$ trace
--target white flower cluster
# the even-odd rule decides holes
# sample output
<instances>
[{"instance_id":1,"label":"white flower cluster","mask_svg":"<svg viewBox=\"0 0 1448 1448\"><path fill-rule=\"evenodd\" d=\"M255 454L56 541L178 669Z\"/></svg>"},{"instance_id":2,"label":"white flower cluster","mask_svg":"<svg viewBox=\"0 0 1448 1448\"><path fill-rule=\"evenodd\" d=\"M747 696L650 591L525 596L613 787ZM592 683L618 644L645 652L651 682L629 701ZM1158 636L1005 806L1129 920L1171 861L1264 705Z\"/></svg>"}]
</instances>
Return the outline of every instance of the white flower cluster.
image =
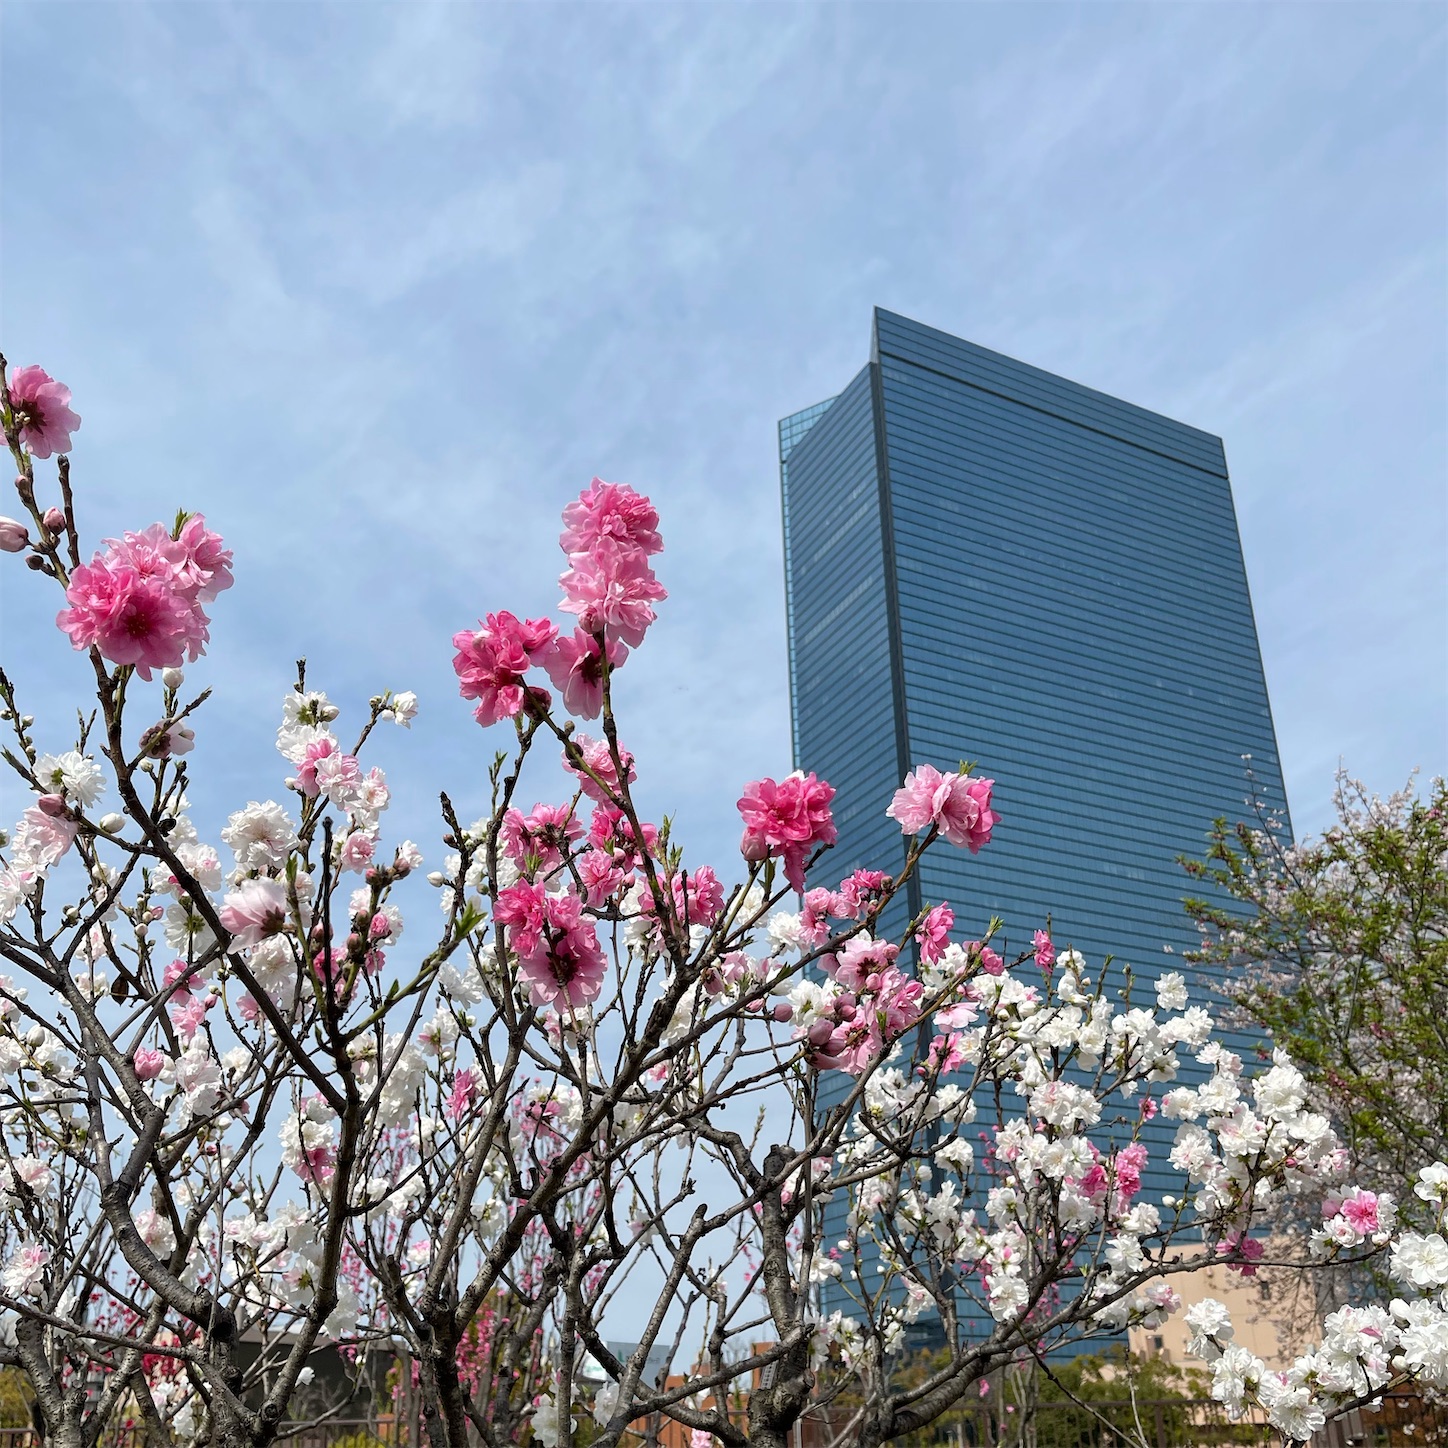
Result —
<instances>
[{"instance_id":1,"label":"white flower cluster","mask_svg":"<svg viewBox=\"0 0 1448 1448\"><path fill-rule=\"evenodd\" d=\"M1414 1193L1437 1208L1439 1231L1401 1233L1392 1244L1388 1267L1393 1278L1416 1293L1387 1303L1338 1309L1324 1319L1322 1344L1297 1358L1286 1371L1275 1371L1235 1341L1229 1310L1211 1298L1188 1309L1185 1319L1192 1333L1188 1349L1213 1367L1212 1393L1235 1417L1253 1403L1265 1410L1272 1424L1290 1440L1303 1441L1320 1429L1343 1405L1384 1391L1394 1382L1410 1376L1431 1387L1448 1388L1448 1244L1442 1233L1448 1202L1448 1166L1438 1162L1421 1171Z\"/></svg>"}]
</instances>

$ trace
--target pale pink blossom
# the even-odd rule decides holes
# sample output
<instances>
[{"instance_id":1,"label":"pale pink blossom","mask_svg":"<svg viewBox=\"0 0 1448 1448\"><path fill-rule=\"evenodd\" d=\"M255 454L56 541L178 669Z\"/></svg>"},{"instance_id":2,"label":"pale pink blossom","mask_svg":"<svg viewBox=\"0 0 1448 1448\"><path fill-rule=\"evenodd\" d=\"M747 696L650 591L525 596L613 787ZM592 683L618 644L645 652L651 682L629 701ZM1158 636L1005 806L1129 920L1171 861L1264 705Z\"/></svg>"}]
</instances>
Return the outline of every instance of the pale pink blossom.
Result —
<instances>
[{"instance_id":1,"label":"pale pink blossom","mask_svg":"<svg viewBox=\"0 0 1448 1448\"><path fill-rule=\"evenodd\" d=\"M571 740L573 748L564 750L563 767L578 778L581 790L587 797L601 803L608 802L609 792L616 797L620 789L620 780L608 742L577 733ZM627 750L619 750L629 784L636 778L633 757Z\"/></svg>"},{"instance_id":2,"label":"pale pink blossom","mask_svg":"<svg viewBox=\"0 0 1448 1448\"><path fill-rule=\"evenodd\" d=\"M69 388L53 379L38 365L17 368L8 381L11 401L22 444L34 457L44 459L70 450L73 432L78 429L81 419L70 407L72 396Z\"/></svg>"},{"instance_id":3,"label":"pale pink blossom","mask_svg":"<svg viewBox=\"0 0 1448 1448\"><path fill-rule=\"evenodd\" d=\"M232 947L239 950L253 946L285 929L287 923L288 905L286 889L282 882L267 877L244 881L237 890L226 895L219 913L221 924L232 936Z\"/></svg>"},{"instance_id":4,"label":"pale pink blossom","mask_svg":"<svg viewBox=\"0 0 1448 1448\"><path fill-rule=\"evenodd\" d=\"M207 1013L214 1003L214 998L208 994L184 995L174 1001L168 1009L169 1016L180 1038L188 1044L203 1024Z\"/></svg>"},{"instance_id":5,"label":"pale pink blossom","mask_svg":"<svg viewBox=\"0 0 1448 1448\"><path fill-rule=\"evenodd\" d=\"M25 811L16 830L12 844L13 864L28 866L44 871L57 863L69 849L79 831L77 822L67 817L53 815L37 804L32 806Z\"/></svg>"},{"instance_id":6,"label":"pale pink blossom","mask_svg":"<svg viewBox=\"0 0 1448 1448\"><path fill-rule=\"evenodd\" d=\"M571 636L560 636L552 644L542 661L551 680L563 695L564 704L570 713L583 718L595 718L601 713L603 698L603 653L596 638L578 627ZM605 648L610 674L625 662L628 651L623 642L610 638Z\"/></svg>"},{"instance_id":7,"label":"pale pink blossom","mask_svg":"<svg viewBox=\"0 0 1448 1448\"><path fill-rule=\"evenodd\" d=\"M561 610L578 616L580 628L587 634L603 634L637 648L656 616L652 605L665 599L668 593L656 579L642 551L620 544L610 537L602 537L588 551L570 556L571 567L559 579L564 592Z\"/></svg>"},{"instance_id":8,"label":"pale pink blossom","mask_svg":"<svg viewBox=\"0 0 1448 1448\"><path fill-rule=\"evenodd\" d=\"M45 1269L51 1260L50 1248L31 1242L24 1242L0 1271L0 1284L8 1296L15 1297L26 1296L39 1297L43 1289Z\"/></svg>"},{"instance_id":9,"label":"pale pink blossom","mask_svg":"<svg viewBox=\"0 0 1448 1448\"><path fill-rule=\"evenodd\" d=\"M896 792L886 813L898 821L905 835L915 835L935 825L947 841L976 853L991 837L991 830L1000 818L990 807L993 780L959 774L945 775L929 764L918 766L907 775L903 787Z\"/></svg>"},{"instance_id":10,"label":"pale pink blossom","mask_svg":"<svg viewBox=\"0 0 1448 1448\"><path fill-rule=\"evenodd\" d=\"M782 858L787 880L796 891L804 891L804 866L814 849L833 844L838 836L829 806L835 792L828 783L811 774L795 773L778 782L767 778L748 783L737 805L745 826L740 848L745 860L758 861L770 857Z\"/></svg>"},{"instance_id":11,"label":"pale pink blossom","mask_svg":"<svg viewBox=\"0 0 1448 1448\"><path fill-rule=\"evenodd\" d=\"M520 620L507 611L487 615L476 632L462 631L452 637L457 652L453 660L462 698L478 700L474 716L484 727L522 712L530 691L539 703L547 702L546 691L524 687L524 676L530 667L540 662L543 654L556 635L556 627L546 619Z\"/></svg>"},{"instance_id":12,"label":"pale pink blossom","mask_svg":"<svg viewBox=\"0 0 1448 1448\"><path fill-rule=\"evenodd\" d=\"M153 1080L160 1076L168 1063L169 1058L159 1050L147 1047L142 1047L137 1049L133 1058L133 1067L137 1078L143 1082Z\"/></svg>"},{"instance_id":13,"label":"pale pink blossom","mask_svg":"<svg viewBox=\"0 0 1448 1448\"><path fill-rule=\"evenodd\" d=\"M621 546L649 555L659 552L663 545L658 529L658 513L651 501L626 484L609 483L595 477L586 491L563 509L564 531L559 541L563 551L569 555L590 552L601 539L609 538Z\"/></svg>"}]
</instances>

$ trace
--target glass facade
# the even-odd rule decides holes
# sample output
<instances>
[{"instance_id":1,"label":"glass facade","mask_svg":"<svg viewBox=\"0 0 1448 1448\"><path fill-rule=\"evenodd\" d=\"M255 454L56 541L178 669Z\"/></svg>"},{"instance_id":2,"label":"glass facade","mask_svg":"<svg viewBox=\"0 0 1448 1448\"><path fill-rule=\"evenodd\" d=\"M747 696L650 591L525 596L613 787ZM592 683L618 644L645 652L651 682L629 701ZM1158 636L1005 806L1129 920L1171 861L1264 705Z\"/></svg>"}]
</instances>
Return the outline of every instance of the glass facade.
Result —
<instances>
[{"instance_id":1,"label":"glass facade","mask_svg":"<svg viewBox=\"0 0 1448 1448\"><path fill-rule=\"evenodd\" d=\"M1286 814L1281 773L1221 439L887 312L876 310L871 361L836 398L783 420L780 435L795 763L836 785L840 839L818 883L833 883L858 864L890 870L904 855L899 828L882 813L907 768L916 761L949 768L966 759L992 779L1002 822L982 854L933 849L911 902L949 900L962 930L978 935L993 915L1006 921L1003 954L1020 949L1050 914L1057 946L1075 945L1096 973L1107 954L1145 980L1180 964L1164 952L1193 945L1179 855L1200 855L1212 819L1245 815L1247 755L1261 795ZM1151 1158L1164 1166L1172 1127L1159 1121ZM1146 1185L1171 1190L1164 1173Z\"/></svg>"}]
</instances>

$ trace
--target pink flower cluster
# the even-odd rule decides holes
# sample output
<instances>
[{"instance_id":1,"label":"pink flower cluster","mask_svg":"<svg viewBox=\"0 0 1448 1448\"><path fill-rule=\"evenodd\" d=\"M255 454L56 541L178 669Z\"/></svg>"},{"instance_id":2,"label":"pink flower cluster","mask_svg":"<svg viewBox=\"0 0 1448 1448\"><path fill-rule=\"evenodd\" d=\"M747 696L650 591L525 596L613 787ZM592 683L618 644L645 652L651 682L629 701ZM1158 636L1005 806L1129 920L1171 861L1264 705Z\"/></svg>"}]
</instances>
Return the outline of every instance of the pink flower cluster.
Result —
<instances>
[{"instance_id":1,"label":"pink flower cluster","mask_svg":"<svg viewBox=\"0 0 1448 1448\"><path fill-rule=\"evenodd\" d=\"M9 380L9 389L14 417L22 445L36 458L47 459L54 453L65 453L70 450L72 433L79 428L81 418L70 407L71 393L69 388L51 378L40 366L32 365L18 368Z\"/></svg>"},{"instance_id":2,"label":"pink flower cluster","mask_svg":"<svg viewBox=\"0 0 1448 1448\"><path fill-rule=\"evenodd\" d=\"M810 1062L819 1069L836 1069L859 1076L895 1040L919 1021L924 988L921 982L904 976L895 965L897 946L863 936L852 937L837 954L823 958L820 963L843 990L829 1002L828 1012L795 1033L806 1041Z\"/></svg>"},{"instance_id":3,"label":"pink flower cluster","mask_svg":"<svg viewBox=\"0 0 1448 1448\"><path fill-rule=\"evenodd\" d=\"M521 882L498 893L493 916L498 924L508 927L510 945L519 958L519 975L536 1007L577 1010L599 996L607 967L594 924L583 915L584 903L573 891L551 896L541 884Z\"/></svg>"},{"instance_id":4,"label":"pink flower cluster","mask_svg":"<svg viewBox=\"0 0 1448 1448\"><path fill-rule=\"evenodd\" d=\"M786 878L795 891L805 891L804 866L815 848L834 844L838 836L829 806L835 792L832 786L811 774L795 773L778 782L767 778L748 783L737 805L745 826L740 848L745 860L756 862L772 857L782 858Z\"/></svg>"},{"instance_id":5,"label":"pink flower cluster","mask_svg":"<svg viewBox=\"0 0 1448 1448\"><path fill-rule=\"evenodd\" d=\"M991 809L991 792L995 781L962 774L945 775L931 765L919 765L907 775L902 788L896 792L886 813L897 821L906 835L916 835L934 826L949 843L976 852L991 839L992 830L1001 817Z\"/></svg>"},{"instance_id":6,"label":"pink flower cluster","mask_svg":"<svg viewBox=\"0 0 1448 1448\"><path fill-rule=\"evenodd\" d=\"M141 533L126 533L121 540L106 540L106 550L73 572L65 593L70 607L58 613L57 623L78 650L94 646L112 663L134 666L141 679L151 680L153 669L178 666L203 654L210 622L202 606L232 584L231 555L218 535L207 530L203 516L193 514L174 537L160 524L153 524Z\"/></svg>"},{"instance_id":7,"label":"pink flower cluster","mask_svg":"<svg viewBox=\"0 0 1448 1448\"><path fill-rule=\"evenodd\" d=\"M539 707L546 707L549 697L546 691L525 686L524 677L530 667L541 663L557 636L556 627L547 619L520 620L508 611L486 615L478 631L460 631L452 637L457 652L452 663L460 681L461 697L478 701L474 714L480 725L486 727L522 712L531 694Z\"/></svg>"},{"instance_id":8,"label":"pink flower cluster","mask_svg":"<svg viewBox=\"0 0 1448 1448\"><path fill-rule=\"evenodd\" d=\"M593 719L602 711L604 675L621 666L655 618L652 604L668 596L653 574L648 558L661 549L657 513L650 501L625 485L594 480L588 490L565 508L561 544L571 564L560 580L565 592L562 609L578 616L578 626L566 637L546 618L522 621L506 611L487 615L477 630L454 634L454 664L463 697L478 700L474 715L484 727L532 708L543 710L552 702L548 691L524 681L530 667L544 668L572 715Z\"/></svg>"},{"instance_id":9,"label":"pink flower cluster","mask_svg":"<svg viewBox=\"0 0 1448 1448\"><path fill-rule=\"evenodd\" d=\"M568 557L569 567L559 579L565 594L562 609L578 617L580 630L587 635L601 635L636 648L656 616L652 605L668 597L647 560L662 549L657 512L651 502L628 486L595 479L579 499L564 509L564 530L559 543Z\"/></svg>"}]
</instances>

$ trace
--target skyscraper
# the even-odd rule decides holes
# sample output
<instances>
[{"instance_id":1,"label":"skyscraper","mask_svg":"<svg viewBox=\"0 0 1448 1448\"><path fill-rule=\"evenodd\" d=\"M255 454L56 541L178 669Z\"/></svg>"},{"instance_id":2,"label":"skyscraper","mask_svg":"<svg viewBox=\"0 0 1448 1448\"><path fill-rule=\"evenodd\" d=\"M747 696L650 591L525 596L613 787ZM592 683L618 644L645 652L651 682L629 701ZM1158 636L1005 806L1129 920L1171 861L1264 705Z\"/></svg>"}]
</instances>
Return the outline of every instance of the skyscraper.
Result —
<instances>
[{"instance_id":1,"label":"skyscraper","mask_svg":"<svg viewBox=\"0 0 1448 1448\"><path fill-rule=\"evenodd\" d=\"M1109 953L1146 981L1179 964L1163 950L1193 945L1179 855L1199 855L1213 818L1244 816L1247 755L1264 800L1286 810L1276 744L1221 439L882 310L875 311L871 359L838 396L781 421L780 440L795 764L835 784L839 843L826 862L831 882L858 865L889 870L904 858L900 828L883 811L908 768L920 762L947 769L966 759L992 779L1002 822L979 857L940 845L927 856L909 905L948 899L969 936L1001 916L1007 957L1051 918L1055 942L1082 950L1094 976Z\"/></svg>"}]
</instances>

